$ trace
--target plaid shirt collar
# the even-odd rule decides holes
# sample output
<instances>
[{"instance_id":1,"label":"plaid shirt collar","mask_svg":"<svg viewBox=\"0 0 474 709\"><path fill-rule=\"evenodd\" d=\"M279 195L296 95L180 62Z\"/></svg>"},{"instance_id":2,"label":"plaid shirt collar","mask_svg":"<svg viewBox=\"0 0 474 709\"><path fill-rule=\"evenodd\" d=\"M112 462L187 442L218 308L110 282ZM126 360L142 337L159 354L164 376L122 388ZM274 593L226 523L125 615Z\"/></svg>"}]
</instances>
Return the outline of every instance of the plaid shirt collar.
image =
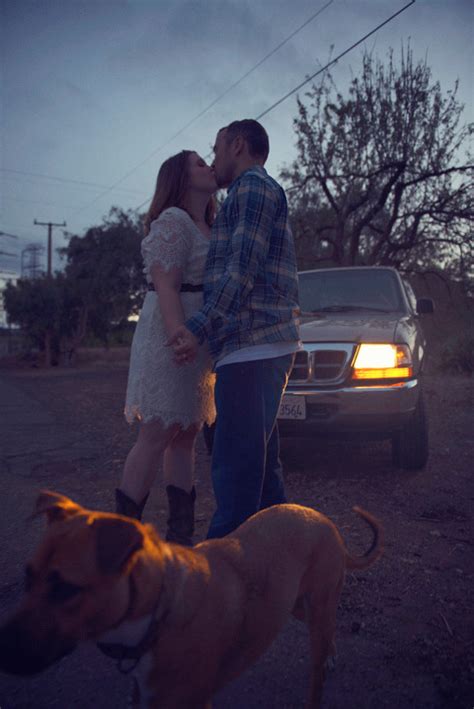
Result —
<instances>
[{"instance_id":1,"label":"plaid shirt collar","mask_svg":"<svg viewBox=\"0 0 474 709\"><path fill-rule=\"evenodd\" d=\"M237 176L231 183L227 189L227 196L236 188L237 188L239 183L244 176L250 171L255 172L259 172L265 176L268 175L264 167L258 164L256 164L246 169Z\"/></svg>"}]
</instances>

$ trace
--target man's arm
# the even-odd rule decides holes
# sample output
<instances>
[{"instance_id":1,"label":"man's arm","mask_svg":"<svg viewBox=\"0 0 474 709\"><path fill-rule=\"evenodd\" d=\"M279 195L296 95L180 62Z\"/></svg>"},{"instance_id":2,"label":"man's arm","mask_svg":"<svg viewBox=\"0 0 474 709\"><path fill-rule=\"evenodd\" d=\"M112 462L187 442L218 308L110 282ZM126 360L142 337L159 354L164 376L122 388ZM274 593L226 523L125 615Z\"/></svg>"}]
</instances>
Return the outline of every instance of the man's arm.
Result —
<instances>
[{"instance_id":1,"label":"man's arm","mask_svg":"<svg viewBox=\"0 0 474 709\"><path fill-rule=\"evenodd\" d=\"M237 189L235 209L237 214L236 223L231 236L231 253L222 276L213 286L212 293L204 306L184 324L201 344L209 335L215 322L225 321L240 311L253 287L256 275L265 264L278 205L278 199L261 178L250 174Z\"/></svg>"}]
</instances>

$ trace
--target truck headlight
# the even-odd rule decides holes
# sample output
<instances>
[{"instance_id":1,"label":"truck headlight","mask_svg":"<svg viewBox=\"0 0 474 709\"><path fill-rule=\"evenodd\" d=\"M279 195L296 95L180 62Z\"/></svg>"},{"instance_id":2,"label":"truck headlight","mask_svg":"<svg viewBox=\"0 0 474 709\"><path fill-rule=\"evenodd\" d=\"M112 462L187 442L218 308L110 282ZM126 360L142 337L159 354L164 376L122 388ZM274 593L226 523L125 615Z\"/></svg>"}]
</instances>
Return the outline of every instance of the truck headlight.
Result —
<instances>
[{"instance_id":1,"label":"truck headlight","mask_svg":"<svg viewBox=\"0 0 474 709\"><path fill-rule=\"evenodd\" d=\"M360 344L354 359L352 379L361 379L408 378L413 376L413 370L411 353L409 347L405 345L379 344Z\"/></svg>"}]
</instances>

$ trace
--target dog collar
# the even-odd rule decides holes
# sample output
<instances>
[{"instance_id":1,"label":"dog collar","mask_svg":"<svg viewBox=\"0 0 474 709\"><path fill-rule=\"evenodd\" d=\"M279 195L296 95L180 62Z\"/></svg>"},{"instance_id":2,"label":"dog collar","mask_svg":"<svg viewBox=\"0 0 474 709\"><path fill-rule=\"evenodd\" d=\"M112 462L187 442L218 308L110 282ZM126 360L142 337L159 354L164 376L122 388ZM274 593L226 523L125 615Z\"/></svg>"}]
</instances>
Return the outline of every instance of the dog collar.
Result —
<instances>
[{"instance_id":1,"label":"dog collar","mask_svg":"<svg viewBox=\"0 0 474 709\"><path fill-rule=\"evenodd\" d=\"M150 622L146 631L140 642L133 646L124 645L119 643L95 643L100 651L107 656L117 661L118 670L123 674L128 674L135 669L143 656L152 648L155 643L161 621L167 616L165 612L161 618L157 617L158 611L163 593L163 587L162 585L158 599L152 613ZM120 625L128 615L133 605L133 601L136 594L133 577L130 578L130 600L128 608L124 616L117 625Z\"/></svg>"}]
</instances>

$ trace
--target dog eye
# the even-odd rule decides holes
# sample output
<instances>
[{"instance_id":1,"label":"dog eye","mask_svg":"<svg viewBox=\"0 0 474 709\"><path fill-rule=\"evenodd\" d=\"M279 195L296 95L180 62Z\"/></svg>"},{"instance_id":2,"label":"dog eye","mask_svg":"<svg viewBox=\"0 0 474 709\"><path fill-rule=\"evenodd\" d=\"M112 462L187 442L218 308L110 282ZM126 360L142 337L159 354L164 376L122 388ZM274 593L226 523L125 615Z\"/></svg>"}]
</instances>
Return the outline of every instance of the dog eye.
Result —
<instances>
[{"instance_id":1,"label":"dog eye","mask_svg":"<svg viewBox=\"0 0 474 709\"><path fill-rule=\"evenodd\" d=\"M70 600L83 591L82 587L76 585L63 580L56 572L52 572L49 579L50 585L48 596L50 601L54 603L63 603Z\"/></svg>"}]
</instances>

